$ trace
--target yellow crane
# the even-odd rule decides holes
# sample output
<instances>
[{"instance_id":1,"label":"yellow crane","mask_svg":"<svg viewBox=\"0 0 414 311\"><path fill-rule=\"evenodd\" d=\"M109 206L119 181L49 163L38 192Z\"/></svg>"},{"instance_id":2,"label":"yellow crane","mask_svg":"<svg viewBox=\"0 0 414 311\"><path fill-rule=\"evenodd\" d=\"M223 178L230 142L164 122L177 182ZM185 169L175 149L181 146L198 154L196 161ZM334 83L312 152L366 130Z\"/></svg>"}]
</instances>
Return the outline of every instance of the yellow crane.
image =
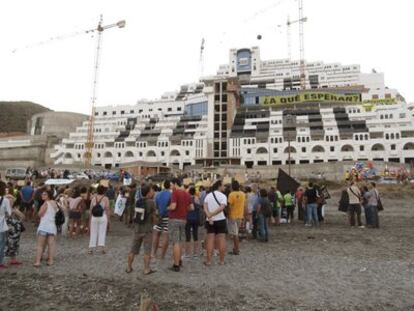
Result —
<instances>
[{"instance_id":1,"label":"yellow crane","mask_svg":"<svg viewBox=\"0 0 414 311\"><path fill-rule=\"evenodd\" d=\"M94 145L94 123L95 111L97 99L97 95L98 77L100 61L100 56L102 40L102 35L105 30L113 28L124 28L126 24L125 20L121 20L116 23L105 25L103 25L103 17L104 16L100 15L98 26L89 30L81 31L74 32L69 34L52 37L46 40L31 44L29 44L21 48L12 49L12 53L16 53L21 50L33 48L69 38L84 34L97 33L97 42L96 47L94 67L93 84L91 102L91 113L88 124L87 139L85 146L86 150L84 156L84 163L86 168L91 166L92 153Z\"/></svg>"},{"instance_id":2,"label":"yellow crane","mask_svg":"<svg viewBox=\"0 0 414 311\"><path fill-rule=\"evenodd\" d=\"M98 34L97 37L97 43L96 48L94 69L93 88L91 102L91 113L88 124L87 139L85 146L84 162L86 168L89 168L91 165L93 146L94 148L94 128L95 112L97 97L97 91L100 56L102 40L102 35L103 31L112 28L116 27L121 28L125 27L126 21L122 20L116 23L103 26L103 18L101 14L99 24L95 30Z\"/></svg>"}]
</instances>

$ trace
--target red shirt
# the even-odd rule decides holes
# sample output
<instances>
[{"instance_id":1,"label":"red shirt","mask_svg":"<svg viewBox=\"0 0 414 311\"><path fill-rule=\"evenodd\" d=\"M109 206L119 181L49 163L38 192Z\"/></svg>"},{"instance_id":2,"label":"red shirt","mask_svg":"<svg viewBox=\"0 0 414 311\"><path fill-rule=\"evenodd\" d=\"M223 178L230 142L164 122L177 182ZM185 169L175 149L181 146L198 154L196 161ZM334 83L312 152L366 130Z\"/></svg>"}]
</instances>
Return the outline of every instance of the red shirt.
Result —
<instances>
[{"instance_id":1,"label":"red shirt","mask_svg":"<svg viewBox=\"0 0 414 311\"><path fill-rule=\"evenodd\" d=\"M172 219L177 219L186 220L187 218L188 209L191 203L191 198L190 194L180 189L178 189L172 192L171 203L176 203L176 209L172 211L169 211L169 218Z\"/></svg>"}]
</instances>

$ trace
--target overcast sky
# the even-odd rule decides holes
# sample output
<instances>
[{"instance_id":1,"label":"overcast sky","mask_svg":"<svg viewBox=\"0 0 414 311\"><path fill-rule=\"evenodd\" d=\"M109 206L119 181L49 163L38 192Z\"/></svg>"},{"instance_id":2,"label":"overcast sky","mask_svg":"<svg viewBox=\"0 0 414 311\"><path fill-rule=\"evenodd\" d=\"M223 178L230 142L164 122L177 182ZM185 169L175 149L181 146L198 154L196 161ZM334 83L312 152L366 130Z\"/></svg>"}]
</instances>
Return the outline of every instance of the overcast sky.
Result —
<instances>
[{"instance_id":1,"label":"overcast sky","mask_svg":"<svg viewBox=\"0 0 414 311\"><path fill-rule=\"evenodd\" d=\"M292 21L298 17L297 0L208 0L161 0L141 1L67 0L29 1L16 0L0 2L0 100L29 100L59 111L89 112L92 86L95 40L90 34L71 37L40 45L34 44L52 38L96 27L100 14L104 15L104 23L109 24L125 18L127 25L122 29L111 29L104 32L98 90L98 105L134 104L140 98L157 98L164 92L178 89L180 85L196 81L199 75L199 56L201 37L205 38L204 74L214 74L219 66L228 62L228 52L230 48L260 46L262 59L287 58L286 22L288 14ZM413 18L414 0L304 0L304 11L309 20L305 25L305 56L308 61L340 62L344 64L360 64L363 71L370 72L374 67L377 71L384 72L386 85L397 89L409 101L414 101L414 84L413 79L414 61ZM298 25L292 27L292 57L298 59ZM263 38L260 42L256 38L259 33Z\"/></svg>"}]
</instances>

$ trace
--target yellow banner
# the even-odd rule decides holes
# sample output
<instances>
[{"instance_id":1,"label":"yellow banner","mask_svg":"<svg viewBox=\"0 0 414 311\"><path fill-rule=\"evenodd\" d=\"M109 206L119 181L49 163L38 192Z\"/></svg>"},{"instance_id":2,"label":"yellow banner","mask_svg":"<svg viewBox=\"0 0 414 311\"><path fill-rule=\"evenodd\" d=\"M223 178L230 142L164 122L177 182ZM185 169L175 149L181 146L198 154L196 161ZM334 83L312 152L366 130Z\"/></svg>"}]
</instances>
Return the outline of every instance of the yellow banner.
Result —
<instances>
[{"instance_id":1,"label":"yellow banner","mask_svg":"<svg viewBox=\"0 0 414 311\"><path fill-rule=\"evenodd\" d=\"M354 103L361 103L361 98L359 94L349 95L339 94L320 92L307 92L298 94L285 96L267 96L261 98L261 105L276 105L293 104L297 104L307 102L331 102Z\"/></svg>"}]
</instances>

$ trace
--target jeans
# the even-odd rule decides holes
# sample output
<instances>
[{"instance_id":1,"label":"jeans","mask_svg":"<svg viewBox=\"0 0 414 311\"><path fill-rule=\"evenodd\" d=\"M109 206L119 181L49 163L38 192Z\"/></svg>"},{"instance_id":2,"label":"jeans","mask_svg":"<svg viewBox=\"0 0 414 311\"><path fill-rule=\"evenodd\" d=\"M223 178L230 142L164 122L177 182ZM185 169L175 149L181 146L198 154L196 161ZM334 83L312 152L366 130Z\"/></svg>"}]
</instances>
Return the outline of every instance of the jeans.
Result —
<instances>
[{"instance_id":1,"label":"jeans","mask_svg":"<svg viewBox=\"0 0 414 311\"><path fill-rule=\"evenodd\" d=\"M262 241L268 241L268 217L266 217L262 214L259 214L258 217L259 230L259 234L258 239Z\"/></svg>"},{"instance_id":2,"label":"jeans","mask_svg":"<svg viewBox=\"0 0 414 311\"><path fill-rule=\"evenodd\" d=\"M253 225L252 234L253 238L257 239L258 225L258 223L257 212L255 211L252 212L252 217Z\"/></svg>"},{"instance_id":3,"label":"jeans","mask_svg":"<svg viewBox=\"0 0 414 311\"><path fill-rule=\"evenodd\" d=\"M361 218L361 205L359 204L350 204L348 210L349 217L349 221L351 226L355 226L355 215L356 217L356 222L358 226L360 226L362 225Z\"/></svg>"},{"instance_id":4,"label":"jeans","mask_svg":"<svg viewBox=\"0 0 414 311\"><path fill-rule=\"evenodd\" d=\"M378 211L378 207L373 205L369 205L365 208L365 212L367 221L367 225L377 228L379 228L379 222Z\"/></svg>"},{"instance_id":5,"label":"jeans","mask_svg":"<svg viewBox=\"0 0 414 311\"><path fill-rule=\"evenodd\" d=\"M314 225L319 225L317 210L317 204L315 203L310 203L312 204L307 204L307 223L310 224L313 222Z\"/></svg>"},{"instance_id":6,"label":"jeans","mask_svg":"<svg viewBox=\"0 0 414 311\"><path fill-rule=\"evenodd\" d=\"M5 249L7 238L7 232L0 232L0 264L3 264L4 259Z\"/></svg>"}]
</instances>

